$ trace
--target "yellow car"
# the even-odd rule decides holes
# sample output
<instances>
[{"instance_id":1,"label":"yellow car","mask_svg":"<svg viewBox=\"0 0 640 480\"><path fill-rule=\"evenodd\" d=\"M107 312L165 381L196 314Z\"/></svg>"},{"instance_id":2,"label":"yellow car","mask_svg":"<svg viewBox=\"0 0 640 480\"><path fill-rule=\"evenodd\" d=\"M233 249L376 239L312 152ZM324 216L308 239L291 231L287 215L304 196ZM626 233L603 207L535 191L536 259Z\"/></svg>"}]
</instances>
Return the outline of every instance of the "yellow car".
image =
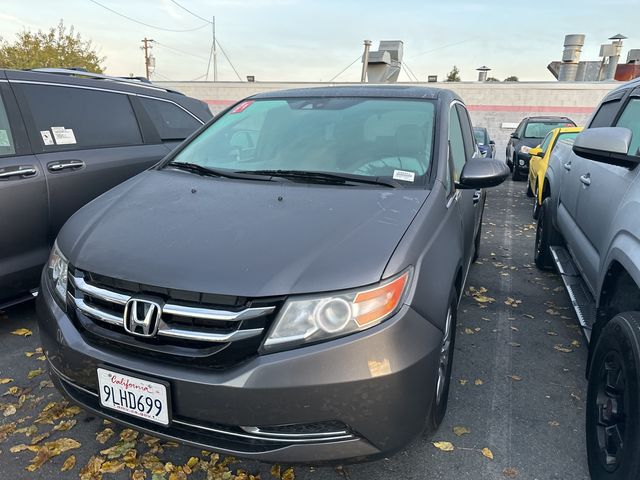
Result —
<instances>
[{"instance_id":1,"label":"yellow car","mask_svg":"<svg viewBox=\"0 0 640 480\"><path fill-rule=\"evenodd\" d=\"M543 196L544 180L550 156L553 149L559 139L574 139L583 127L564 127L553 129L547 134L542 143L538 146L529 150L531 157L529 165L529 169L527 191L527 196L535 198L533 210L533 219L537 218L540 206L543 200Z\"/></svg>"}]
</instances>

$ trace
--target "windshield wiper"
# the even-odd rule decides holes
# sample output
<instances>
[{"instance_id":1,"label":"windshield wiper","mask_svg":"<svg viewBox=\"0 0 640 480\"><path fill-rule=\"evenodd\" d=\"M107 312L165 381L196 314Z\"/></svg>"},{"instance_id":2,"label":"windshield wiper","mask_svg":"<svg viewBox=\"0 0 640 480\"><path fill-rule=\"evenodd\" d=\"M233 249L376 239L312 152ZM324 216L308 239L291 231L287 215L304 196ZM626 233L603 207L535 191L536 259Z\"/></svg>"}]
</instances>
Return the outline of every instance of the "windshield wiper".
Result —
<instances>
[{"instance_id":1,"label":"windshield wiper","mask_svg":"<svg viewBox=\"0 0 640 480\"><path fill-rule=\"evenodd\" d=\"M271 176L272 177L281 177L295 180L298 179L336 184L344 184L348 182L354 183L380 185L393 188L397 188L403 185L394 180L382 177L374 177L362 175L343 173L339 173L316 171L292 170L257 170L253 171L240 171L235 173Z\"/></svg>"},{"instance_id":2,"label":"windshield wiper","mask_svg":"<svg viewBox=\"0 0 640 480\"><path fill-rule=\"evenodd\" d=\"M171 161L164 166L167 167L172 167L193 173L204 176L238 179L245 179L263 181L270 181L270 179L260 175L252 175L251 172L236 172L224 169L219 169L203 166L195 163Z\"/></svg>"}]
</instances>

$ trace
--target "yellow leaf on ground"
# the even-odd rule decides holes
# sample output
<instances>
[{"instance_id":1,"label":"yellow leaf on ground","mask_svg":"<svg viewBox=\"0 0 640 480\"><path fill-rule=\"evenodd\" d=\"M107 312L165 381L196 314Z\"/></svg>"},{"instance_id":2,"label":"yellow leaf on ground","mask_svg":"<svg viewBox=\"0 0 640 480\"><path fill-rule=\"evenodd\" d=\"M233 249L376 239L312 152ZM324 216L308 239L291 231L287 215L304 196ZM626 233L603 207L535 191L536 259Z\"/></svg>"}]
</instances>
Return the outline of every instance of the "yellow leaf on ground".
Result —
<instances>
[{"instance_id":1,"label":"yellow leaf on ground","mask_svg":"<svg viewBox=\"0 0 640 480\"><path fill-rule=\"evenodd\" d=\"M295 480L295 474L293 468L288 468L288 469L284 471L281 478L283 479L281 480Z\"/></svg>"},{"instance_id":2,"label":"yellow leaf on ground","mask_svg":"<svg viewBox=\"0 0 640 480\"><path fill-rule=\"evenodd\" d=\"M464 333L469 335L473 335L475 332L470 328L467 327L464 329Z\"/></svg>"},{"instance_id":3,"label":"yellow leaf on ground","mask_svg":"<svg viewBox=\"0 0 640 480\"><path fill-rule=\"evenodd\" d=\"M121 471L125 468L125 463L120 460L113 460L109 461L105 461L100 468L100 473L117 473Z\"/></svg>"},{"instance_id":4,"label":"yellow leaf on ground","mask_svg":"<svg viewBox=\"0 0 640 480\"><path fill-rule=\"evenodd\" d=\"M69 430L76 425L77 421L78 420L72 419L70 420L63 420L59 423L53 427L53 430L58 431L67 431Z\"/></svg>"},{"instance_id":5,"label":"yellow leaf on ground","mask_svg":"<svg viewBox=\"0 0 640 480\"><path fill-rule=\"evenodd\" d=\"M14 379L10 378L0 378L0 385L9 383L14 381Z\"/></svg>"},{"instance_id":6,"label":"yellow leaf on ground","mask_svg":"<svg viewBox=\"0 0 640 480\"><path fill-rule=\"evenodd\" d=\"M488 448L484 447L486 448L483 448L481 452L482 452L483 456L492 460L494 459L492 451Z\"/></svg>"},{"instance_id":7,"label":"yellow leaf on ground","mask_svg":"<svg viewBox=\"0 0 640 480\"><path fill-rule=\"evenodd\" d=\"M552 331L549 331L546 333L550 336L557 336L558 334L556 332Z\"/></svg>"},{"instance_id":8,"label":"yellow leaf on ground","mask_svg":"<svg viewBox=\"0 0 640 480\"><path fill-rule=\"evenodd\" d=\"M468 381L467 379L461 379L460 378L459 383L464 386L465 385L469 382Z\"/></svg>"},{"instance_id":9,"label":"yellow leaf on ground","mask_svg":"<svg viewBox=\"0 0 640 480\"><path fill-rule=\"evenodd\" d=\"M270 470L271 475L276 478L279 479L281 478L281 469L280 465L276 464L273 464Z\"/></svg>"},{"instance_id":10,"label":"yellow leaf on ground","mask_svg":"<svg viewBox=\"0 0 640 480\"><path fill-rule=\"evenodd\" d=\"M560 423L554 420L553 421L549 421L548 424L551 426L556 427L560 425Z\"/></svg>"},{"instance_id":11,"label":"yellow leaf on ground","mask_svg":"<svg viewBox=\"0 0 640 480\"><path fill-rule=\"evenodd\" d=\"M28 376L27 374L28 379L31 379L44 373L44 370L40 368L37 369L29 371Z\"/></svg>"},{"instance_id":12,"label":"yellow leaf on ground","mask_svg":"<svg viewBox=\"0 0 640 480\"><path fill-rule=\"evenodd\" d=\"M18 329L11 332L11 333L15 335L23 336L27 337L32 335L32 331L26 328L20 328Z\"/></svg>"},{"instance_id":13,"label":"yellow leaf on ground","mask_svg":"<svg viewBox=\"0 0 640 480\"><path fill-rule=\"evenodd\" d=\"M61 472L64 472L70 470L74 467L76 463L76 459L75 455L70 455L65 461L63 464L61 468Z\"/></svg>"},{"instance_id":14,"label":"yellow leaf on ground","mask_svg":"<svg viewBox=\"0 0 640 480\"><path fill-rule=\"evenodd\" d=\"M475 385L478 386L483 385L483 381L480 379L476 379L474 382Z\"/></svg>"},{"instance_id":15,"label":"yellow leaf on ground","mask_svg":"<svg viewBox=\"0 0 640 480\"><path fill-rule=\"evenodd\" d=\"M105 429L101 431L96 434L96 441L100 443L100 444L104 444L113 436L114 432L111 428L105 428Z\"/></svg>"},{"instance_id":16,"label":"yellow leaf on ground","mask_svg":"<svg viewBox=\"0 0 640 480\"><path fill-rule=\"evenodd\" d=\"M131 480L145 480L146 478L146 474L144 470L135 470L131 475Z\"/></svg>"},{"instance_id":17,"label":"yellow leaf on ground","mask_svg":"<svg viewBox=\"0 0 640 480\"><path fill-rule=\"evenodd\" d=\"M463 435L468 434L471 432L469 428L462 426L454 426L453 429L454 434L460 437L461 436Z\"/></svg>"},{"instance_id":18,"label":"yellow leaf on ground","mask_svg":"<svg viewBox=\"0 0 640 480\"><path fill-rule=\"evenodd\" d=\"M446 452L453 451L455 448L453 444L449 442L445 441L442 441L438 442L432 442L433 445L438 449Z\"/></svg>"},{"instance_id":19,"label":"yellow leaf on ground","mask_svg":"<svg viewBox=\"0 0 640 480\"><path fill-rule=\"evenodd\" d=\"M571 353L573 350L564 346L560 344L558 344L554 346L555 351L556 350L565 353Z\"/></svg>"},{"instance_id":20,"label":"yellow leaf on ground","mask_svg":"<svg viewBox=\"0 0 640 480\"><path fill-rule=\"evenodd\" d=\"M3 416L7 417L8 416L15 414L17 410L15 405L11 404L10 404L4 408Z\"/></svg>"},{"instance_id":21,"label":"yellow leaf on ground","mask_svg":"<svg viewBox=\"0 0 640 480\"><path fill-rule=\"evenodd\" d=\"M580 342L576 340L573 340L571 343L572 346L576 348L579 348L580 346Z\"/></svg>"},{"instance_id":22,"label":"yellow leaf on ground","mask_svg":"<svg viewBox=\"0 0 640 480\"><path fill-rule=\"evenodd\" d=\"M94 480L103 477L100 473L100 466L104 463L105 459L101 457L93 455L90 459L86 465L81 469L79 476L80 480Z\"/></svg>"},{"instance_id":23,"label":"yellow leaf on ground","mask_svg":"<svg viewBox=\"0 0 640 480\"><path fill-rule=\"evenodd\" d=\"M508 375L508 377L515 381L521 381L522 379L523 378L517 375Z\"/></svg>"}]
</instances>

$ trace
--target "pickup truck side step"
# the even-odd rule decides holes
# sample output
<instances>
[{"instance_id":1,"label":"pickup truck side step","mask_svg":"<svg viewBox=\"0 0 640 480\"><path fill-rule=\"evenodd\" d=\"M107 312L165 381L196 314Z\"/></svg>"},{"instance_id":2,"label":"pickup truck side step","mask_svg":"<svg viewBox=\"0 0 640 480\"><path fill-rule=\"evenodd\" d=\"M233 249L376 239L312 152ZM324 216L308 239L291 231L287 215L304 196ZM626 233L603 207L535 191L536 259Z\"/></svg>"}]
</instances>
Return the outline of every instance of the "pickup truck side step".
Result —
<instances>
[{"instance_id":1,"label":"pickup truck side step","mask_svg":"<svg viewBox=\"0 0 640 480\"><path fill-rule=\"evenodd\" d=\"M554 261L568 293L587 342L590 342L592 327L596 319L596 310L595 301L584 281L578 272L578 270L566 249L559 246L554 246L550 248Z\"/></svg>"}]
</instances>

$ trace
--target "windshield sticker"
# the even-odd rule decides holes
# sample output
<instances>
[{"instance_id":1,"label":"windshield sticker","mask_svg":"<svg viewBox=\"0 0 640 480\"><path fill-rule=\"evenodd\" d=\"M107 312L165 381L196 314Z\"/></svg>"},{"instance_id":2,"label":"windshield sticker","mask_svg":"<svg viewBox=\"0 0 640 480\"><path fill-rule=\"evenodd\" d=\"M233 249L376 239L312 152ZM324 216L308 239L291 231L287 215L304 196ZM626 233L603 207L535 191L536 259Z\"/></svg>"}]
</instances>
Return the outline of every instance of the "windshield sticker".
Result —
<instances>
[{"instance_id":1,"label":"windshield sticker","mask_svg":"<svg viewBox=\"0 0 640 480\"><path fill-rule=\"evenodd\" d=\"M64 127L50 127L53 134L56 144L60 145L75 144L77 143L74 133L72 129L68 129Z\"/></svg>"},{"instance_id":2,"label":"windshield sticker","mask_svg":"<svg viewBox=\"0 0 640 480\"><path fill-rule=\"evenodd\" d=\"M6 130L4 130L0 129L0 146L5 147L11 147L8 135Z\"/></svg>"},{"instance_id":3,"label":"windshield sticker","mask_svg":"<svg viewBox=\"0 0 640 480\"><path fill-rule=\"evenodd\" d=\"M243 102L238 105L232 109L230 113L235 114L240 113L247 109L247 108L253 104L253 100L249 100L244 102Z\"/></svg>"},{"instance_id":4,"label":"windshield sticker","mask_svg":"<svg viewBox=\"0 0 640 480\"><path fill-rule=\"evenodd\" d=\"M415 178L415 173L413 172L401 170L394 170L393 177L393 179L398 180L410 182L414 182Z\"/></svg>"},{"instance_id":5,"label":"windshield sticker","mask_svg":"<svg viewBox=\"0 0 640 480\"><path fill-rule=\"evenodd\" d=\"M40 131L40 132L44 145L53 145L55 144L50 131L48 130L42 130L44 131Z\"/></svg>"}]
</instances>

